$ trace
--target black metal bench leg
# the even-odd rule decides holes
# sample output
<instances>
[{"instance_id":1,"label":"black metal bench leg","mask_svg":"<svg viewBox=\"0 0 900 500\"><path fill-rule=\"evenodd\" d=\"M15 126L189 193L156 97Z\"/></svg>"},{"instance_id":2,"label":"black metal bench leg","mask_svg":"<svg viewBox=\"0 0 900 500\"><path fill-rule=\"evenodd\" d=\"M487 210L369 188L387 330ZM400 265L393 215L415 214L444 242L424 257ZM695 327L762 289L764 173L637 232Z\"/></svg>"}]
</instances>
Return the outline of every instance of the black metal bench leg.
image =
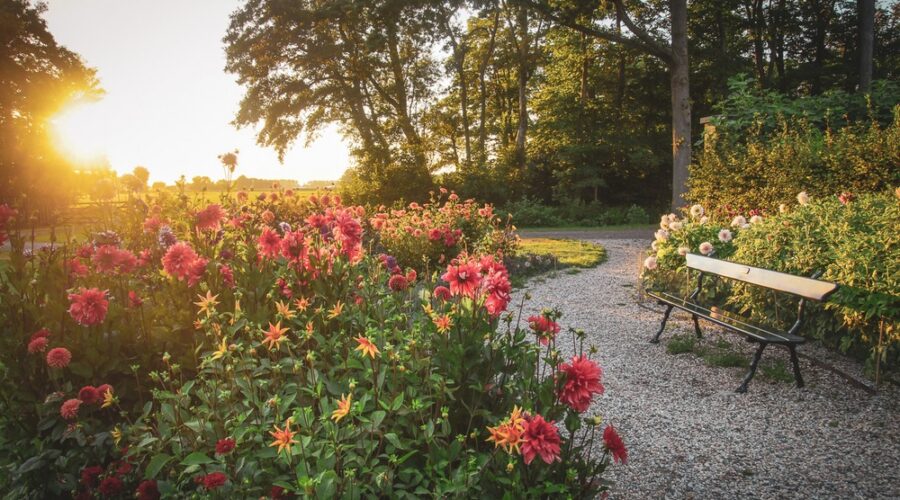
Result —
<instances>
[{"instance_id":1,"label":"black metal bench leg","mask_svg":"<svg viewBox=\"0 0 900 500\"><path fill-rule=\"evenodd\" d=\"M649 342L654 344L659 343L659 338L665 327L668 319L672 310L674 306L668 305L664 313L662 323L660 328L653 338Z\"/></svg>"},{"instance_id":2,"label":"black metal bench leg","mask_svg":"<svg viewBox=\"0 0 900 500\"><path fill-rule=\"evenodd\" d=\"M703 337L702 336L702 332L700 328L697 315L693 315L693 321L695 329L696 336L698 339Z\"/></svg>"},{"instance_id":3,"label":"black metal bench leg","mask_svg":"<svg viewBox=\"0 0 900 500\"><path fill-rule=\"evenodd\" d=\"M746 393L748 384L754 376L764 349L768 344L764 342L761 342L752 360L751 365L749 371L746 375L741 385L737 388L735 392L740 393Z\"/></svg>"},{"instance_id":4,"label":"black metal bench leg","mask_svg":"<svg viewBox=\"0 0 900 500\"><path fill-rule=\"evenodd\" d=\"M795 349L795 345L789 345L788 347L790 352L791 360L793 367L796 384L798 388L802 388L805 384L801 375L800 370L798 359Z\"/></svg>"}]
</instances>

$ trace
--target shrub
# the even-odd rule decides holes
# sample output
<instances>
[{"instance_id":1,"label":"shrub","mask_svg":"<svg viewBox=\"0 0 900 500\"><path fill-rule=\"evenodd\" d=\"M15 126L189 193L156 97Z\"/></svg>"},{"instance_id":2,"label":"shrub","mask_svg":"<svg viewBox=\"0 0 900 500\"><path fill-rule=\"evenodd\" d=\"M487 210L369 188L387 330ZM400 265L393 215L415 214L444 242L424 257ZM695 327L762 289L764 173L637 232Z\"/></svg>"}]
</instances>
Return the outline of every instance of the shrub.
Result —
<instances>
[{"instance_id":1,"label":"shrub","mask_svg":"<svg viewBox=\"0 0 900 500\"><path fill-rule=\"evenodd\" d=\"M516 223L519 227L542 227L559 226L565 223L553 207L541 204L537 199L531 199L526 197L518 201L510 202L504 207L503 212L509 215Z\"/></svg>"},{"instance_id":2,"label":"shrub","mask_svg":"<svg viewBox=\"0 0 900 500\"><path fill-rule=\"evenodd\" d=\"M500 256L514 255L519 241L511 226L495 215L491 205L478 206L472 199L461 201L456 194L441 187L439 194L423 205L414 202L403 208L389 210L382 207L368 220L376 240L376 247L394 260L398 266L411 268L421 272L430 271L444 265L463 250Z\"/></svg>"},{"instance_id":3,"label":"shrub","mask_svg":"<svg viewBox=\"0 0 900 500\"><path fill-rule=\"evenodd\" d=\"M696 203L738 213L759 210L766 214L774 214L780 204L790 203L797 192L804 191L822 198L846 191L858 193L883 190L900 184L900 106L896 106L892 123L882 127L877 121L853 122L837 128L827 128L823 131L801 118L782 119L775 131L767 132L762 121L747 130L730 132L726 129L706 136L704 145L691 169L687 198Z\"/></svg>"},{"instance_id":4,"label":"shrub","mask_svg":"<svg viewBox=\"0 0 900 500\"><path fill-rule=\"evenodd\" d=\"M900 242L895 223L900 219L900 203L895 193L856 195L844 193L839 197L816 198L786 207L783 213L761 218L737 216L733 223L717 218L689 216L682 220L673 215L663 216L664 233L659 233L642 275L645 286L675 289L687 294L695 284L687 273L679 248L698 254L700 242L711 241L716 257L796 275L809 276L815 271L822 271L821 279L838 283L841 287L826 303L808 303L807 322L801 333L859 357L868 357L870 365L878 356L889 369L896 369L900 358L900 299L898 248ZM703 299L748 316L757 322L784 329L788 328L795 318L796 299L782 296L777 301L763 288L734 284L726 295L724 282L707 282ZM733 237L728 243L718 240L717 235L723 229L729 229ZM730 296L728 304L721 303L725 295Z\"/></svg>"},{"instance_id":5,"label":"shrub","mask_svg":"<svg viewBox=\"0 0 900 500\"><path fill-rule=\"evenodd\" d=\"M335 196L298 200L287 192L222 197L221 204L200 205L181 194L153 198L111 215L88 242L72 242L31 255L25 251L16 216L0 205L0 235L13 226L12 258L0 279L3 456L0 487L18 497L204 495L244 498L269 495L364 496L593 496L605 488L601 475L611 460L625 461L626 451L612 426L606 424L599 445L601 417L584 417L594 395L602 392L601 373L583 345L584 333L571 329L561 337L558 312L547 311L520 328L508 308L510 286L507 271L493 252L452 254L439 272L407 273L366 249L364 208L343 206ZM563 360L556 345L571 338L576 358Z\"/></svg>"}]
</instances>

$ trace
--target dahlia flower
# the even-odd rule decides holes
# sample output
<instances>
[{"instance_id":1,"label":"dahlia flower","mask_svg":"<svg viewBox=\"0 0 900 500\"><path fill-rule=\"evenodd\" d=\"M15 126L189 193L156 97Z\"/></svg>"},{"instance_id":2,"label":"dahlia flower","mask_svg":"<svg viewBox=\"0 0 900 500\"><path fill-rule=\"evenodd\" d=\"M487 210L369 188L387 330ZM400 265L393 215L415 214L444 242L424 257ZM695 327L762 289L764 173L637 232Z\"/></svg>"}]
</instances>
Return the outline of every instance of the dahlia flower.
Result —
<instances>
[{"instance_id":1,"label":"dahlia flower","mask_svg":"<svg viewBox=\"0 0 900 500\"><path fill-rule=\"evenodd\" d=\"M678 254L683 257L684 256L685 256L690 252L690 248L686 246L680 246L677 250Z\"/></svg>"},{"instance_id":2,"label":"dahlia flower","mask_svg":"<svg viewBox=\"0 0 900 500\"><path fill-rule=\"evenodd\" d=\"M99 402L102 398L102 396L98 390L98 389L92 386L85 386L78 392L78 398L85 404L91 405Z\"/></svg>"},{"instance_id":3,"label":"dahlia flower","mask_svg":"<svg viewBox=\"0 0 900 500\"><path fill-rule=\"evenodd\" d=\"M744 216L738 215L732 220L731 225L733 227L739 227L739 228L744 226L747 224L747 220Z\"/></svg>"},{"instance_id":4,"label":"dahlia flower","mask_svg":"<svg viewBox=\"0 0 900 500\"><path fill-rule=\"evenodd\" d=\"M560 372L566 375L564 384L559 394L559 399L573 409L581 413L589 408L593 394L603 394L605 389L601 383L602 369L593 361L582 355L573 357L570 364L565 362L559 366Z\"/></svg>"},{"instance_id":5,"label":"dahlia flower","mask_svg":"<svg viewBox=\"0 0 900 500\"><path fill-rule=\"evenodd\" d=\"M178 242L169 247L161 262L166 273L180 280L187 278L191 272L193 265L198 258L197 254L189 244L184 242Z\"/></svg>"},{"instance_id":6,"label":"dahlia flower","mask_svg":"<svg viewBox=\"0 0 900 500\"><path fill-rule=\"evenodd\" d=\"M107 314L109 303L106 297L107 292L94 288L89 289L81 288L79 292L67 295L70 301L69 315L80 325L87 326L99 324L103 322Z\"/></svg>"},{"instance_id":7,"label":"dahlia flower","mask_svg":"<svg viewBox=\"0 0 900 500\"><path fill-rule=\"evenodd\" d=\"M541 460L548 464L554 461L559 461L560 445L561 441L558 430L554 421L546 422L541 415L536 415L526 419L524 427L524 442L521 447L522 453L526 464L530 464L536 456L540 456Z\"/></svg>"},{"instance_id":8,"label":"dahlia flower","mask_svg":"<svg viewBox=\"0 0 900 500\"><path fill-rule=\"evenodd\" d=\"M718 234L719 241L726 242L726 243L732 240L732 234L730 230L726 229L722 229Z\"/></svg>"},{"instance_id":9,"label":"dahlia flower","mask_svg":"<svg viewBox=\"0 0 900 500\"><path fill-rule=\"evenodd\" d=\"M258 248L260 256L271 258L277 258L281 244L281 239L276 232L269 228L264 228L259 237L258 238Z\"/></svg>"},{"instance_id":10,"label":"dahlia flower","mask_svg":"<svg viewBox=\"0 0 900 500\"><path fill-rule=\"evenodd\" d=\"M200 211L196 214L196 228L200 230L218 230L222 222L227 216L227 214L223 208L218 204L210 204L204 209Z\"/></svg>"},{"instance_id":11,"label":"dahlia flower","mask_svg":"<svg viewBox=\"0 0 900 500\"><path fill-rule=\"evenodd\" d=\"M73 420L77 418L79 408L83 401L73 398L66 401L61 405L60 410L60 414L64 419L69 420Z\"/></svg>"},{"instance_id":12,"label":"dahlia flower","mask_svg":"<svg viewBox=\"0 0 900 500\"><path fill-rule=\"evenodd\" d=\"M808 204L810 199L809 195L804 191L802 191L796 197L799 204L804 206Z\"/></svg>"},{"instance_id":13,"label":"dahlia flower","mask_svg":"<svg viewBox=\"0 0 900 500\"><path fill-rule=\"evenodd\" d=\"M70 363L72 356L70 351L63 347L58 347L53 349L52 349L47 353L46 362L49 367L56 368L65 368Z\"/></svg>"},{"instance_id":14,"label":"dahlia flower","mask_svg":"<svg viewBox=\"0 0 900 500\"><path fill-rule=\"evenodd\" d=\"M648 256L644 261L643 265L646 269L650 270L654 270L656 269L658 264L657 259L656 257L652 256Z\"/></svg>"},{"instance_id":15,"label":"dahlia flower","mask_svg":"<svg viewBox=\"0 0 900 500\"><path fill-rule=\"evenodd\" d=\"M37 337L29 341L27 348L28 353L32 354L41 353L45 351L49 343L49 339L46 337Z\"/></svg>"},{"instance_id":16,"label":"dahlia flower","mask_svg":"<svg viewBox=\"0 0 900 500\"><path fill-rule=\"evenodd\" d=\"M235 440L230 438L225 438L217 441L215 448L215 452L219 455L224 455L229 453L235 448L236 444Z\"/></svg>"},{"instance_id":17,"label":"dahlia flower","mask_svg":"<svg viewBox=\"0 0 900 500\"><path fill-rule=\"evenodd\" d=\"M698 204L694 204L690 209L690 213L692 217L699 217L704 215L704 210L702 206Z\"/></svg>"},{"instance_id":18,"label":"dahlia flower","mask_svg":"<svg viewBox=\"0 0 900 500\"><path fill-rule=\"evenodd\" d=\"M446 273L440 278L449 283L451 295L462 295L467 297L474 298L477 289L481 281L481 277L478 266L472 263L467 262L454 265L448 265Z\"/></svg>"},{"instance_id":19,"label":"dahlia flower","mask_svg":"<svg viewBox=\"0 0 900 500\"><path fill-rule=\"evenodd\" d=\"M603 436L605 448L610 451L616 463L627 463L627 451L622 440L612 425L608 425L604 430Z\"/></svg>"},{"instance_id":20,"label":"dahlia flower","mask_svg":"<svg viewBox=\"0 0 900 500\"><path fill-rule=\"evenodd\" d=\"M708 255L712 253L714 249L713 245L709 242L704 242L699 245L699 250L702 255Z\"/></svg>"}]
</instances>

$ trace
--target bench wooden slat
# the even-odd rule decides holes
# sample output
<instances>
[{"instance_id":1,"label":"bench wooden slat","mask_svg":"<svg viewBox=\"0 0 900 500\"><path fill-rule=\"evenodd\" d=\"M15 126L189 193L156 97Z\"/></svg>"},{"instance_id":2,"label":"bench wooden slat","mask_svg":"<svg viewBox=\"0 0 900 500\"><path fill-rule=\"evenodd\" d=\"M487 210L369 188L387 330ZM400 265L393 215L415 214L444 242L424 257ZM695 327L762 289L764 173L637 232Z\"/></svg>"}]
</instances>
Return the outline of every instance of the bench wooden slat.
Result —
<instances>
[{"instance_id":1,"label":"bench wooden slat","mask_svg":"<svg viewBox=\"0 0 900 500\"><path fill-rule=\"evenodd\" d=\"M826 299L838 288L836 284L810 278L797 276L770 270L730 262L695 254L687 253L686 258L687 267L701 271L713 274L779 291L789 293L812 300L822 301Z\"/></svg>"}]
</instances>

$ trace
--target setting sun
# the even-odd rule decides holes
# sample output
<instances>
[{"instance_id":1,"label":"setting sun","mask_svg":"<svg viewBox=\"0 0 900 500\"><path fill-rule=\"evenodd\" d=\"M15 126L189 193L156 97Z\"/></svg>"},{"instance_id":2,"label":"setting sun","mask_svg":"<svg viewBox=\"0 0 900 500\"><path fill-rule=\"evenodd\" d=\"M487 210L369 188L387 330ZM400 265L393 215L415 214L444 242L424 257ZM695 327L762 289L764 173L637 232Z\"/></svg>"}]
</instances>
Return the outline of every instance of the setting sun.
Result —
<instances>
[{"instance_id":1,"label":"setting sun","mask_svg":"<svg viewBox=\"0 0 900 500\"><path fill-rule=\"evenodd\" d=\"M51 120L55 145L62 154L69 156L72 161L82 164L95 164L105 161L107 150L105 140L106 135L104 118L101 113L101 108L93 103L78 102L65 108Z\"/></svg>"}]
</instances>

